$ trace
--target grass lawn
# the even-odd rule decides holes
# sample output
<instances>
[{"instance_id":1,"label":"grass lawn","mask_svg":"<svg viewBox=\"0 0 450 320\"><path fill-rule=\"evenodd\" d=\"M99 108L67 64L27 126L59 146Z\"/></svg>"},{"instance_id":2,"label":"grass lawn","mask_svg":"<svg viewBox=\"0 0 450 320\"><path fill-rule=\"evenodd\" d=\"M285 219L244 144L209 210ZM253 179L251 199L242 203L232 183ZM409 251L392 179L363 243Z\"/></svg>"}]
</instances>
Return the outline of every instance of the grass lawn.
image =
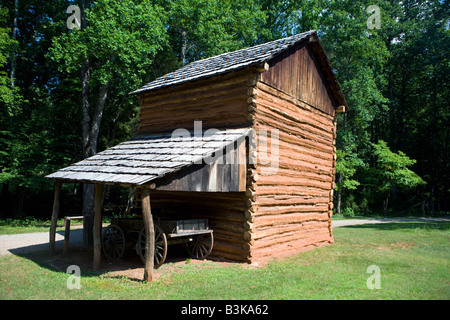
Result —
<instances>
[{"instance_id":1,"label":"grass lawn","mask_svg":"<svg viewBox=\"0 0 450 320\"><path fill-rule=\"evenodd\" d=\"M226 264L210 262L196 263L187 261L165 264L156 271L157 279L151 283L144 283L109 272L97 273L81 268L81 289L68 290L67 282L70 275L64 272L69 263L63 266L52 260L43 253L25 256L0 256L0 299L227 299L246 299L255 300L288 299L292 300L305 299L450 299L450 223L390 223L334 228L335 244L309 251L287 259L273 261L264 267L256 267L245 264ZM372 274L365 272L371 264L379 267L381 278L381 289L371 289L367 288L367 280Z\"/></svg>"}]
</instances>

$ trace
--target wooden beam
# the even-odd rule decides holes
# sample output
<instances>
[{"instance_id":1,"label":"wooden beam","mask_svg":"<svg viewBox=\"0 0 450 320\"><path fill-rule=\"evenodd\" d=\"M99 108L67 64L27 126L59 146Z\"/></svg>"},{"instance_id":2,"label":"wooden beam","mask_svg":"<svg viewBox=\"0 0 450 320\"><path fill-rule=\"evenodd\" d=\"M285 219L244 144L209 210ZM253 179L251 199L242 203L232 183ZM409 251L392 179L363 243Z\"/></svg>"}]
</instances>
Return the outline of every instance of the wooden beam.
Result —
<instances>
[{"instance_id":1,"label":"wooden beam","mask_svg":"<svg viewBox=\"0 0 450 320\"><path fill-rule=\"evenodd\" d=\"M56 233L57 221L59 213L60 207L60 194L62 182L58 179L55 183L55 187L54 200L53 207L49 237L49 251L50 255L54 254L55 252L55 241Z\"/></svg>"},{"instance_id":2,"label":"wooden beam","mask_svg":"<svg viewBox=\"0 0 450 320\"><path fill-rule=\"evenodd\" d=\"M337 113L344 113L348 110L346 110L346 106L345 105L341 105L339 106L335 109L336 114Z\"/></svg>"},{"instance_id":3,"label":"wooden beam","mask_svg":"<svg viewBox=\"0 0 450 320\"><path fill-rule=\"evenodd\" d=\"M268 70L269 70L269 64L266 62L262 63L262 64L257 66L256 69L259 72L264 72Z\"/></svg>"},{"instance_id":4,"label":"wooden beam","mask_svg":"<svg viewBox=\"0 0 450 320\"><path fill-rule=\"evenodd\" d=\"M100 268L101 256L101 239L102 217L102 211L103 189L103 184L97 183L95 186L95 201L94 218L93 235L94 253L94 257L93 266L94 270L98 270Z\"/></svg>"},{"instance_id":5,"label":"wooden beam","mask_svg":"<svg viewBox=\"0 0 450 320\"><path fill-rule=\"evenodd\" d=\"M150 200L150 192L149 188L144 187L142 190L142 195L141 202L144 224L146 232L146 247L144 275L144 281L148 282L153 280L154 262L154 246L155 239L153 219L151 211Z\"/></svg>"}]
</instances>

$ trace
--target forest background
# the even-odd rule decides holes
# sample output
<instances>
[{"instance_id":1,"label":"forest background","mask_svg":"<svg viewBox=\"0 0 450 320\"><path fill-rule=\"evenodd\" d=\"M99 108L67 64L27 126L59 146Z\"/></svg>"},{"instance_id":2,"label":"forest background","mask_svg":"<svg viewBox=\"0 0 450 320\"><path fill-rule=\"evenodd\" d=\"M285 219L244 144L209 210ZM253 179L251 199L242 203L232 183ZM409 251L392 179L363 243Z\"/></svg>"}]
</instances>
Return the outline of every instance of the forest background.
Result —
<instances>
[{"instance_id":1,"label":"forest background","mask_svg":"<svg viewBox=\"0 0 450 320\"><path fill-rule=\"evenodd\" d=\"M197 0L83 0L75 1L1 0L0 16L0 218L49 218L52 206L54 182L44 176L132 137L137 133L139 102L129 92L189 62L311 30L317 31L349 106L347 113L338 115L336 186L334 212L346 215L435 215L450 212L450 175L449 154L450 132L450 59L449 2L440 0L419 1L331 0ZM64 183L62 209L65 215L79 215L82 210L83 186ZM129 193L125 188L108 187L105 196L106 209L117 214L126 206ZM80 21L74 19L79 13Z\"/></svg>"}]
</instances>

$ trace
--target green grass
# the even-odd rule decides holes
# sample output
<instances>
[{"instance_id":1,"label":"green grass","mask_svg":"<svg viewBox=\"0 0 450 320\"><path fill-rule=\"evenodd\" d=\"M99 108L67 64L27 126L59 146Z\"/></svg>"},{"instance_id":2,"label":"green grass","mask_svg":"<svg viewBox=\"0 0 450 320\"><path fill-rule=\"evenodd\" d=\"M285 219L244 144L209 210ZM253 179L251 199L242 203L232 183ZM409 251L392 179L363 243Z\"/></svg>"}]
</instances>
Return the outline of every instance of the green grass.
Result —
<instances>
[{"instance_id":1,"label":"green grass","mask_svg":"<svg viewBox=\"0 0 450 320\"><path fill-rule=\"evenodd\" d=\"M0 219L0 235L6 235L27 233L48 232L51 224L51 220L47 220L37 219L33 217L24 217L26 218L16 219L9 218L5 219ZM63 223L64 225L64 219L57 219L57 231L61 231L64 230ZM80 220L72 220L71 223L71 228L78 227L82 226L83 222ZM107 224L110 222L110 218L108 217L103 219L103 223Z\"/></svg>"},{"instance_id":2,"label":"green grass","mask_svg":"<svg viewBox=\"0 0 450 320\"><path fill-rule=\"evenodd\" d=\"M51 224L51 220L43 220L37 219L33 217L26 217L21 219L14 219L10 218L4 219L0 219L0 235L5 235L27 233L44 232L48 232ZM58 230L63 230L63 219L59 219L57 222Z\"/></svg>"},{"instance_id":3,"label":"green grass","mask_svg":"<svg viewBox=\"0 0 450 320\"><path fill-rule=\"evenodd\" d=\"M256 267L241 264L197 263L167 263L157 270L157 279L151 283L145 283L124 277L111 277L110 273L97 274L82 268L81 290L68 290L66 285L69 274L65 273L59 265L44 254L35 254L24 257L14 256L0 257L0 299L224 299L228 300L237 299L267 300L276 299L396 299L450 299L450 245L449 223L390 223L384 224L334 228L335 244L312 250L290 258L274 261L263 267ZM370 264L379 266L381 273L381 289L368 289L366 284L367 278L371 275L365 272Z\"/></svg>"}]
</instances>

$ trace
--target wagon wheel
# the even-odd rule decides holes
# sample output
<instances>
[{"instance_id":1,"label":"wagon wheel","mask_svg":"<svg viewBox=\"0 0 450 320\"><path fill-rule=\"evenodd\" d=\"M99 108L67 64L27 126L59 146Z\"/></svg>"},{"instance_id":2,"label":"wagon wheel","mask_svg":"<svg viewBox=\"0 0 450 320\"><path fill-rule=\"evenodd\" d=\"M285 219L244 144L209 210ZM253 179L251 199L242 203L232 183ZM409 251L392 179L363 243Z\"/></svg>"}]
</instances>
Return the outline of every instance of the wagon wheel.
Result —
<instances>
[{"instance_id":1,"label":"wagon wheel","mask_svg":"<svg viewBox=\"0 0 450 320\"><path fill-rule=\"evenodd\" d=\"M104 230L102 240L102 247L103 251L107 258L111 260L115 260L120 259L123 255L125 251L125 247L126 243L124 233L121 228L117 225L111 224Z\"/></svg>"},{"instance_id":2,"label":"wagon wheel","mask_svg":"<svg viewBox=\"0 0 450 320\"><path fill-rule=\"evenodd\" d=\"M186 248L192 258L199 259L203 259L207 257L211 252L213 247L213 234L211 233L204 233L206 234L201 234L193 237L193 240L186 243Z\"/></svg>"},{"instance_id":3,"label":"wagon wheel","mask_svg":"<svg viewBox=\"0 0 450 320\"><path fill-rule=\"evenodd\" d=\"M162 229L159 225L155 224L155 239L154 262L154 267L155 269L159 267L164 263L167 253L167 239L165 234ZM145 227L143 227L140 232L138 241L137 246L137 250L141 259L145 264L145 257L146 249L145 251L146 239L146 234Z\"/></svg>"}]
</instances>

